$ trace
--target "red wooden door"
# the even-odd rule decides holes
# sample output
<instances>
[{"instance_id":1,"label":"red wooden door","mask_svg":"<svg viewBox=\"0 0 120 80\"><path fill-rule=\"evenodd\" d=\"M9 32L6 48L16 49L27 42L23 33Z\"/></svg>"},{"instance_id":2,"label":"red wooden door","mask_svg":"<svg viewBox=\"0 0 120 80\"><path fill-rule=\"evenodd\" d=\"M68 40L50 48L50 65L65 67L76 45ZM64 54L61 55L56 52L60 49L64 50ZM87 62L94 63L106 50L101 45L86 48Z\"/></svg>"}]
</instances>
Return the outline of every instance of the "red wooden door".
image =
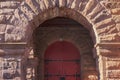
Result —
<instances>
[{"instance_id":1,"label":"red wooden door","mask_svg":"<svg viewBox=\"0 0 120 80\"><path fill-rule=\"evenodd\" d=\"M68 42L64 41L58 41L50 45L47 49L45 53L45 63L44 72L45 70L44 75L45 75L44 80L80 80L80 56L79 52L75 46L74 48L74 45Z\"/></svg>"}]
</instances>

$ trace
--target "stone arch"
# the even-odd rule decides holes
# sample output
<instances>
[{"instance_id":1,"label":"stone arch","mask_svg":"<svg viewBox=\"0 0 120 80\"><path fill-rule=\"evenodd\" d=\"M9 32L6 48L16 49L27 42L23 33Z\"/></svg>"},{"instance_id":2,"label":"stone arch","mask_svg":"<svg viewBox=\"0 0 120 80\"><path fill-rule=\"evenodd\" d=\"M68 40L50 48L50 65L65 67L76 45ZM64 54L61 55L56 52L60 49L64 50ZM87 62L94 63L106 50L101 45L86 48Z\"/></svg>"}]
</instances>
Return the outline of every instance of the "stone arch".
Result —
<instances>
[{"instance_id":1,"label":"stone arch","mask_svg":"<svg viewBox=\"0 0 120 80\"><path fill-rule=\"evenodd\" d=\"M90 33L88 29L84 28L84 27L83 25L82 25L78 22L77 21L67 17L68 18L64 17L57 17L55 18L54 18L47 20L39 25L39 27L35 28L35 29L32 35L32 39L33 43L32 44L37 44L36 42L38 41L35 39L36 37L39 38L35 35L39 35L41 39L42 37L43 39L46 38L48 39L47 40L47 41L44 42L46 43L42 42L40 43L44 43L45 45L41 47L40 51L42 52L40 53L44 53L44 52L48 45L53 43L57 41L60 41L61 35L61 33L59 34L54 31L57 30L59 31L57 32L62 32L62 30L65 30L67 28L70 30L64 31L64 33L69 34L69 37L68 35L64 35L64 38L61 39L72 43L79 49L80 52L81 50L81 54L83 54L92 50L91 48L95 47L94 46L94 43L92 39L92 38L89 33ZM82 26L83 28L81 29L79 29L79 28L78 26L75 26L75 28L69 28L71 27L62 28L50 27L47 29L42 26L42 24L45 24L47 23L44 22L47 22L51 21L58 18L64 18L69 21L69 20L72 21L76 22L77 25L78 23L80 27L81 28ZM80 43L80 37L75 36L77 35L81 35L83 34L87 37L89 37L87 38L92 41L88 41L89 44L91 45L85 45L87 44L86 42L87 42L86 39L84 38L82 43L82 41ZM46 35L46 32L52 35L58 34L57 35L57 37L55 36ZM85 32L86 30L86 33L81 33L80 31L84 30L82 31ZM86 40L85 44L83 44L84 40L85 42ZM89 47L90 49L86 49ZM49 38L46 37L48 37L52 37L50 38ZM73 37L70 36L72 35ZM42 36L47 36L45 37ZM85 48L80 48L83 47ZM37 54L36 51L35 53ZM80 45L82 44L84 45ZM33 46L35 45L31 45ZM56 30L53 30L54 29ZM72 30L73 29L75 30ZM47 32L48 31L50 32ZM73 34L74 33L76 34Z\"/></svg>"},{"instance_id":2,"label":"stone arch","mask_svg":"<svg viewBox=\"0 0 120 80\"><path fill-rule=\"evenodd\" d=\"M65 33L63 39L64 40L73 44L77 47L81 55L81 62L83 63L87 61L86 59L85 61L86 56L90 61L91 66L89 66L85 71L84 67L85 67L82 63L81 65L81 75L82 75L81 79L85 80L89 79L87 78L92 75L92 76L96 77L96 79L98 78L98 74L99 70L98 72L96 68L95 59L93 57L93 51L92 53L93 44L92 40L89 34L89 31L81 25L79 23L79 27L77 26L72 27L74 26L65 27L61 28L63 27L51 27L53 26L44 27L43 24L48 21L48 22L52 20L51 18L50 20L48 20L43 23L38 27L34 30L33 34L34 32L33 38L34 44L33 42L34 46L34 53L36 54L35 57L39 58L40 63L38 69L37 67L37 71L41 71L37 74L41 74L39 75L40 79L43 79L44 77L44 72L43 74L44 66L43 64L44 60L44 55L45 51L49 45L57 41L60 41L60 37L62 33L60 32L64 32ZM50 35L46 35L46 33L48 34ZM88 65L87 62L86 65ZM68 29L67 31L65 30ZM82 33L80 32L83 31ZM40 42L40 46L39 44ZM69 21L69 18L68 19ZM37 36L38 35L40 36ZM76 36L77 35L79 36ZM87 37L89 38L86 38Z\"/></svg>"},{"instance_id":3,"label":"stone arch","mask_svg":"<svg viewBox=\"0 0 120 80\"><path fill-rule=\"evenodd\" d=\"M14 14L11 18L11 20L12 26L8 27L7 27L5 36L8 36L4 39L6 39L6 41L25 41L25 37L26 29L31 26L31 23L29 22L33 21L33 22L37 20L37 16L38 17L43 14L48 10L50 9L57 8L58 11L60 7L61 8L65 8L70 9L75 11L79 14L83 16L87 20L84 22L87 22L88 21L92 26L94 37L97 37L94 39L98 39L95 43L105 42L108 41L119 41L117 40L116 40L116 36L118 36L119 35L115 34L117 30L114 26L115 26L115 23L113 19L112 21L112 17L108 10L106 9L96 0L83 0L85 1L79 0L74 0L70 1L64 0L39 0L41 1L34 0L36 1L30 0L26 0L22 2L21 3L15 11ZM11 27L14 29L10 32L8 32ZM41 20L38 19L38 24L40 24ZM33 24L34 27L37 23L35 23L35 25ZM112 35L112 36L109 35L113 34ZM45 14L44 16L46 16ZM18 36L19 34L19 38Z\"/></svg>"}]
</instances>

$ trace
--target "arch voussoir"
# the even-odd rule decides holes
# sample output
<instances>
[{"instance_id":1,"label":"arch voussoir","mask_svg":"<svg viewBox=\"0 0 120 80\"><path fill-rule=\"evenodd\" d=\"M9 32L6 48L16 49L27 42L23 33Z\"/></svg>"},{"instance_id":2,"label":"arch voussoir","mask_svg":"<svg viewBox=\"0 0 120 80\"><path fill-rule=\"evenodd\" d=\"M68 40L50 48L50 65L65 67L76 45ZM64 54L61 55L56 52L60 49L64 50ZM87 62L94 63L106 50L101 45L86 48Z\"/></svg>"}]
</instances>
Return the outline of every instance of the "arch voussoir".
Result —
<instances>
[{"instance_id":1,"label":"arch voussoir","mask_svg":"<svg viewBox=\"0 0 120 80\"><path fill-rule=\"evenodd\" d=\"M37 0L26 0L25 3L29 5L28 6L34 11L35 14L36 12L36 15L40 13L38 12L41 12L38 2L35 1Z\"/></svg>"},{"instance_id":2,"label":"arch voussoir","mask_svg":"<svg viewBox=\"0 0 120 80\"><path fill-rule=\"evenodd\" d=\"M30 20L32 20L35 15L35 14L32 10L28 5L29 4L24 3L23 2L19 8L26 16L30 22Z\"/></svg>"},{"instance_id":3,"label":"arch voussoir","mask_svg":"<svg viewBox=\"0 0 120 80\"><path fill-rule=\"evenodd\" d=\"M81 12L85 15L86 15L90 13L91 11L92 13L92 10L96 7L97 3L97 1L95 0L89 0L85 7L85 9Z\"/></svg>"},{"instance_id":4,"label":"arch voussoir","mask_svg":"<svg viewBox=\"0 0 120 80\"><path fill-rule=\"evenodd\" d=\"M80 0L73 0L73 2L71 4L70 8L72 9L79 10L81 7L82 1Z\"/></svg>"},{"instance_id":5,"label":"arch voussoir","mask_svg":"<svg viewBox=\"0 0 120 80\"><path fill-rule=\"evenodd\" d=\"M99 37L100 34L101 36L103 32L110 29L111 28L104 29L103 31L99 30L107 26L111 26L111 25L115 24L111 19L111 17L109 13L100 5L101 4L96 2L98 1L94 0L83 0L85 1L77 0L73 0L72 2L70 1L62 0L58 2L60 3L56 4L57 3L56 0L55 1L49 0L40 0L42 1L34 0L36 1L30 0L29 1L27 0L24 2L22 2L20 7L17 7L19 8L15 10L15 17L20 21L26 22L26 23L30 21L34 21L36 25L37 23L37 26L40 22L39 18L38 20L36 16L40 14L44 12L45 10L50 9L56 7L58 7L58 14L55 15L58 16L59 16L59 8L63 7L75 10L76 11L80 14L82 14L85 18L89 20L92 25L95 26L94 30L96 29L97 32L96 32ZM36 18L35 22L33 19L36 17ZM45 14L44 18L47 15L49 14ZM111 31L113 30L115 29L111 29ZM62 4L63 3L65 4Z\"/></svg>"},{"instance_id":6,"label":"arch voussoir","mask_svg":"<svg viewBox=\"0 0 120 80\"><path fill-rule=\"evenodd\" d=\"M97 17L97 14L103 11L105 9L98 3L87 16L89 19L93 19L96 15Z\"/></svg>"},{"instance_id":7,"label":"arch voussoir","mask_svg":"<svg viewBox=\"0 0 120 80\"><path fill-rule=\"evenodd\" d=\"M95 24L96 29L101 29L111 25L115 25L115 23L111 18L107 18L109 19L106 19L100 22Z\"/></svg>"},{"instance_id":8,"label":"arch voussoir","mask_svg":"<svg viewBox=\"0 0 120 80\"><path fill-rule=\"evenodd\" d=\"M107 32L106 35L109 34L116 32L117 32L117 30L115 26L115 24L107 26L106 27L101 29L97 29L98 33L98 35L102 35L106 33L104 32Z\"/></svg>"}]
</instances>

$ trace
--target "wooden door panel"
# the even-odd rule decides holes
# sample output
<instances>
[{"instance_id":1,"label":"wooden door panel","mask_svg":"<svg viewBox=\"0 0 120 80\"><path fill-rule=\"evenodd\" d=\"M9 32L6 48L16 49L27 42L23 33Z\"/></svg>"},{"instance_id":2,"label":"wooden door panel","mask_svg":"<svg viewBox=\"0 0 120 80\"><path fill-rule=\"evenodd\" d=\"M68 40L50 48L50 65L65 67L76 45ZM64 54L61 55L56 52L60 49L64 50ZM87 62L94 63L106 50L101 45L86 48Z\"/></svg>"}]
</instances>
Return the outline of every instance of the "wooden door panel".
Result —
<instances>
[{"instance_id":1,"label":"wooden door panel","mask_svg":"<svg viewBox=\"0 0 120 80\"><path fill-rule=\"evenodd\" d=\"M48 49L48 51L45 51L48 53L45 53L45 68L44 66L45 70L44 68L45 74L45 80L80 80L80 57L78 51L75 50L77 50L73 45L63 42L59 42L55 44Z\"/></svg>"}]
</instances>

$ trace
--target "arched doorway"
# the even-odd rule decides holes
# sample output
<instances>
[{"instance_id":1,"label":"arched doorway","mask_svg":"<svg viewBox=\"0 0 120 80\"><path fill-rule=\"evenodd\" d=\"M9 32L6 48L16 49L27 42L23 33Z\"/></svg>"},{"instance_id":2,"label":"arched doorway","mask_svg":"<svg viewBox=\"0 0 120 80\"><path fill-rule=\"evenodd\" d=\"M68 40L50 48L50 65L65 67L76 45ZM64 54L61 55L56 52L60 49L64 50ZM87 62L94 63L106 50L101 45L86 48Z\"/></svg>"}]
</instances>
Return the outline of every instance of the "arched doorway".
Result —
<instances>
[{"instance_id":1,"label":"arched doorway","mask_svg":"<svg viewBox=\"0 0 120 80\"><path fill-rule=\"evenodd\" d=\"M80 55L78 50L73 44L66 41L58 41L50 45L47 49L45 53L44 69L44 80L80 80Z\"/></svg>"},{"instance_id":2,"label":"arched doorway","mask_svg":"<svg viewBox=\"0 0 120 80\"><path fill-rule=\"evenodd\" d=\"M80 73L75 72L77 71L73 71L74 73L72 75L76 76L77 75L78 80L80 80L79 78L81 78L81 80L85 80L89 80L89 76L93 76L97 77L98 76L98 72L96 70L96 63L94 58L93 57L93 50L92 52L93 46L93 42L89 32L84 26L72 19L64 17L58 17L51 19L47 20L41 24L40 23L39 27L34 30L33 38L34 50L34 56L38 58L38 64L36 73L37 75L36 80L45 80L47 75L47 78L49 78L49 76L54 76L57 75L58 80L62 79L64 80L64 79L66 80L68 77L66 79L65 76L61 74L59 75L58 73L54 75L53 74L51 75L51 71L49 75L46 67L48 67L51 65L44 65L45 63L54 62L52 58L49 58L51 59L47 61L47 56L45 59L45 55L48 54L46 51L50 52L47 50L51 44L52 45L57 44L56 42L60 43L60 42L64 41L69 42L73 44L77 47L78 50L75 51L78 51L77 54L79 53L80 54L79 58L80 59L79 68L77 68L79 72L82 72ZM52 65L52 63L51 63L52 66L56 66L58 65ZM71 74L68 74L69 77ZM73 77L73 79L74 80L75 77ZM68 79L68 80L72 79L72 78ZM55 53L54 50L53 52ZM61 62L63 61L58 61ZM73 64L75 63L74 61ZM63 63L58 63L61 64ZM78 67L77 64L76 66ZM51 48L50 50L52 50ZM67 53L69 53L68 51ZM57 62L56 60L55 62ZM54 80L53 78L52 80ZM79 52L80 50L80 53ZM51 60L52 59L52 61Z\"/></svg>"}]
</instances>

